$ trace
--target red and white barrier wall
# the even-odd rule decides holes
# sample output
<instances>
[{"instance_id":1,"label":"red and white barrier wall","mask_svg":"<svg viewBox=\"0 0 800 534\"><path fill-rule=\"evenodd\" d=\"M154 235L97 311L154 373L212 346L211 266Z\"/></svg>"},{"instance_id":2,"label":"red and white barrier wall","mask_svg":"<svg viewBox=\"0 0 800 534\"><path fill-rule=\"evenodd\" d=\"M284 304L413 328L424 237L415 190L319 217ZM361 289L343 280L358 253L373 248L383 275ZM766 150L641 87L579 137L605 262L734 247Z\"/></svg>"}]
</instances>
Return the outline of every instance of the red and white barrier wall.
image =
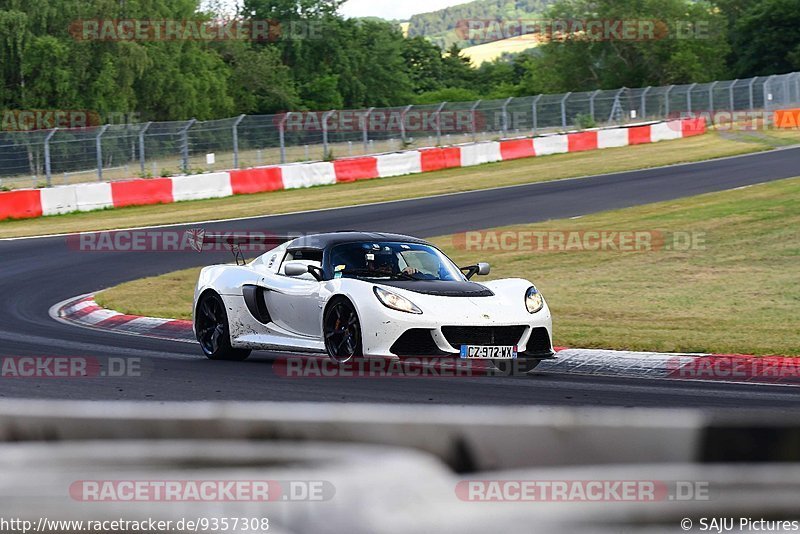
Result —
<instances>
[{"instance_id":1,"label":"red and white barrier wall","mask_svg":"<svg viewBox=\"0 0 800 534\"><path fill-rule=\"evenodd\" d=\"M388 154L339 159L332 162L299 163L166 178L140 179L102 183L89 183L38 189L30 189L0 192L0 219L20 219L107 208L166 203L307 187L410 174L553 154L610 148L682 138L706 133L705 118L690 118L643 125L594 130L537 137L473 143L441 148L427 148Z\"/></svg>"}]
</instances>

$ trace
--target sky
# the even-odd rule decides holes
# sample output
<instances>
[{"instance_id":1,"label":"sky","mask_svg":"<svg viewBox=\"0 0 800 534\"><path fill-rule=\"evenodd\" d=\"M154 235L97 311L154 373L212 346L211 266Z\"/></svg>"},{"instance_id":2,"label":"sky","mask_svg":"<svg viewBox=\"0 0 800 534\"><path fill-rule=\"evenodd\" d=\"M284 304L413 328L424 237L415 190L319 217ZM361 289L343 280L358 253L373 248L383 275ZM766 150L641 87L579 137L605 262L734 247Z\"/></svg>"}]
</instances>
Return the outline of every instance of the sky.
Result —
<instances>
[{"instance_id":1,"label":"sky","mask_svg":"<svg viewBox=\"0 0 800 534\"><path fill-rule=\"evenodd\" d=\"M341 8L341 13L347 17L354 17L375 16L390 20L405 20L414 14L433 11L454 5L465 3L471 0L347 0ZM222 0L218 2L229 7L235 13L235 6L241 3L241 0Z\"/></svg>"}]
</instances>

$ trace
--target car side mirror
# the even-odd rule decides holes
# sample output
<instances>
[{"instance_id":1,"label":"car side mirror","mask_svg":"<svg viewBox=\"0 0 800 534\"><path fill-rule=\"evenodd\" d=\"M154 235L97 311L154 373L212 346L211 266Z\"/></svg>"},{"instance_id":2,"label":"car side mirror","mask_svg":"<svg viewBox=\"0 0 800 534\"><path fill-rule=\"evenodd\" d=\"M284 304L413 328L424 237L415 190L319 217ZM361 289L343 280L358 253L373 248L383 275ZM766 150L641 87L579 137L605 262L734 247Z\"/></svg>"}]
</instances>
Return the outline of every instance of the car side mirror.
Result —
<instances>
[{"instance_id":1,"label":"car side mirror","mask_svg":"<svg viewBox=\"0 0 800 534\"><path fill-rule=\"evenodd\" d=\"M465 275L467 279L471 279L475 275L488 275L490 272L490 264L485 262L480 262L477 264L459 268L463 271L467 271Z\"/></svg>"},{"instance_id":2,"label":"car side mirror","mask_svg":"<svg viewBox=\"0 0 800 534\"><path fill-rule=\"evenodd\" d=\"M309 272L309 267L307 264L300 262L293 262L289 261L284 268L284 274L288 276L293 277L301 276Z\"/></svg>"}]
</instances>

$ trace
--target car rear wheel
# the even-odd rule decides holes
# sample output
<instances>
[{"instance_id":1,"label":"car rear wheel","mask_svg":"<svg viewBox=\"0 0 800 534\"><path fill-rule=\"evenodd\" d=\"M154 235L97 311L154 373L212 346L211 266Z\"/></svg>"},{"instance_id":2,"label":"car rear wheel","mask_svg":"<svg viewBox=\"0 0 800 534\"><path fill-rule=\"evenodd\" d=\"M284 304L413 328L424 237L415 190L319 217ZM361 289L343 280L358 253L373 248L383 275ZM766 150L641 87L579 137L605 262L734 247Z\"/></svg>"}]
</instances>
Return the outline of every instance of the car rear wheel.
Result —
<instances>
[{"instance_id":1,"label":"car rear wheel","mask_svg":"<svg viewBox=\"0 0 800 534\"><path fill-rule=\"evenodd\" d=\"M196 313L196 336L205 355L211 360L223 360L240 361L244 360L250 355L251 351L246 349L238 349L231 346L229 325L225 308L221 297L214 293L206 293L199 300Z\"/></svg>"},{"instance_id":2,"label":"car rear wheel","mask_svg":"<svg viewBox=\"0 0 800 534\"><path fill-rule=\"evenodd\" d=\"M542 360L534 359L499 360L496 359L492 360L492 364L499 373L506 376L524 376L536 368Z\"/></svg>"},{"instance_id":3,"label":"car rear wheel","mask_svg":"<svg viewBox=\"0 0 800 534\"><path fill-rule=\"evenodd\" d=\"M325 346L328 354L331 359L339 364L343 364L362 356L362 341L360 325L355 308L348 300L341 298L330 304L326 310L323 320L323 330Z\"/></svg>"}]
</instances>

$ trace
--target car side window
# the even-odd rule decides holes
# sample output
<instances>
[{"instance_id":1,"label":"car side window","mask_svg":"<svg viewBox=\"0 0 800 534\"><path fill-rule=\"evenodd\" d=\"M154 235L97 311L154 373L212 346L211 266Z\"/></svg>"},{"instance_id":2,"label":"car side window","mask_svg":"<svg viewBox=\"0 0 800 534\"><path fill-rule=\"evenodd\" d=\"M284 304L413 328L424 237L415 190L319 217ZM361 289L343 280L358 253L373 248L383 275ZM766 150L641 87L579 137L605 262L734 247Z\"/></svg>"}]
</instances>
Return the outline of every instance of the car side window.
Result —
<instances>
[{"instance_id":1,"label":"car side window","mask_svg":"<svg viewBox=\"0 0 800 534\"><path fill-rule=\"evenodd\" d=\"M323 255L322 251L313 249L299 249L287 251L282 261L278 270L278 274L285 276L284 268L288 262L295 261L300 261L308 265L311 265L322 268L322 263ZM310 273L297 278L307 278L311 280L316 280Z\"/></svg>"}]
</instances>

